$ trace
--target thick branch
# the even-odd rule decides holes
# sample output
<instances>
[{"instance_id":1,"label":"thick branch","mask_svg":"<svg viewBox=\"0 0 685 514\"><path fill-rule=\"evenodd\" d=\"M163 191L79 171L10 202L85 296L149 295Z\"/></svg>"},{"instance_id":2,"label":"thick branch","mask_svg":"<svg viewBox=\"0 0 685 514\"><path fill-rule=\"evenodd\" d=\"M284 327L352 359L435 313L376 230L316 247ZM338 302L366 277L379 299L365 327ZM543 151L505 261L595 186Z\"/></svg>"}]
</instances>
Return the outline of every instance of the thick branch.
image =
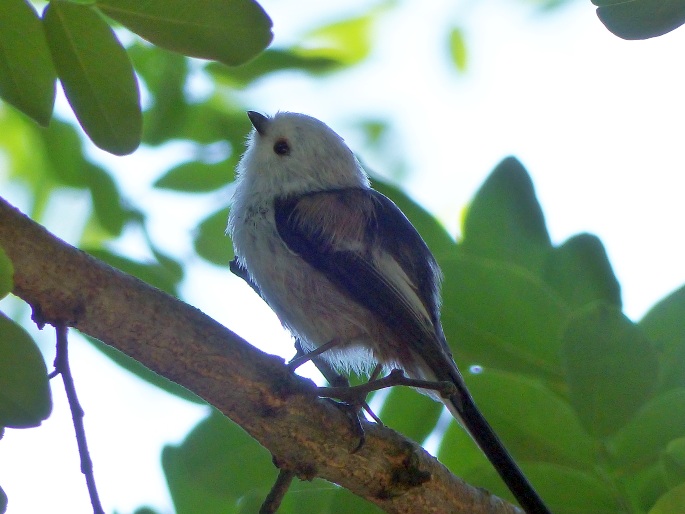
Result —
<instances>
[{"instance_id":1,"label":"thick branch","mask_svg":"<svg viewBox=\"0 0 685 514\"><path fill-rule=\"evenodd\" d=\"M350 453L357 441L344 415L328 402L318 399L312 383L289 373L282 359L261 352L198 310L132 277L114 269L61 241L0 198L0 244L13 262L15 269L15 294L30 304L43 319L52 323L63 322L99 339L132 357L154 371L191 390L236 422L271 452L282 466L297 473L302 478L320 477L338 484L375 503L389 513L445 512L474 514L522 512L500 499L468 485L452 474L419 446L387 428L366 424L366 443L359 452Z\"/></svg>"}]
</instances>

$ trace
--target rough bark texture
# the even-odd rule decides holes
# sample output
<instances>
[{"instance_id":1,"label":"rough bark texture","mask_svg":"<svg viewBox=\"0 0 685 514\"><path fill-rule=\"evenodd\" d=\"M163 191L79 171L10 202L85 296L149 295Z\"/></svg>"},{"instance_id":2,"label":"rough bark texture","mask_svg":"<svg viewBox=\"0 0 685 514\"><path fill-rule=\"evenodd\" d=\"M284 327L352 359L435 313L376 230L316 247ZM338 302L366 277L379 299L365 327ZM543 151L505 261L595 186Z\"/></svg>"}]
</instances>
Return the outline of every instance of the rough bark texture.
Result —
<instances>
[{"instance_id":1,"label":"rough bark texture","mask_svg":"<svg viewBox=\"0 0 685 514\"><path fill-rule=\"evenodd\" d=\"M328 402L317 399L313 383L288 372L282 359L261 352L200 311L130 276L116 270L58 239L0 198L0 244L15 265L14 293L32 306L37 319L50 323L61 321L120 350L154 371L196 393L242 427L272 453L282 467L295 471L301 479L319 477L338 484L376 504L389 513L460 513L467 514L521 513L519 509L484 491L465 484L416 444L387 428L366 423L366 443L358 453L350 453L358 442L345 415Z\"/></svg>"}]
</instances>

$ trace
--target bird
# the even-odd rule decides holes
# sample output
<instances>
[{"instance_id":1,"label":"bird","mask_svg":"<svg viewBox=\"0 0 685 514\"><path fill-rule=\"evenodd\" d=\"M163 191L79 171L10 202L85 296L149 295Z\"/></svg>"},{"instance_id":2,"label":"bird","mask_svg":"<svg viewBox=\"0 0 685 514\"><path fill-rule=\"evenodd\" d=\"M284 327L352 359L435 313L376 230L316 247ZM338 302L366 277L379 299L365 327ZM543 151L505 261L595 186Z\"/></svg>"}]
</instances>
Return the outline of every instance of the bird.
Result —
<instances>
[{"instance_id":1,"label":"bird","mask_svg":"<svg viewBox=\"0 0 685 514\"><path fill-rule=\"evenodd\" d=\"M388 198L371 187L369 177L343 138L320 120L304 114L282 111L270 116L249 110L247 114L253 127L248 136L245 151L236 168L235 188L230 208L227 231L232 240L237 264L246 271L251 283L306 352L321 352L319 356L340 372L368 373L379 367L388 372L400 368L409 378L454 384L448 398L432 390L425 393L442 402L476 442L527 514L550 514L548 509L477 407L452 356L440 320L442 275L438 263L421 236L400 209Z\"/></svg>"}]
</instances>

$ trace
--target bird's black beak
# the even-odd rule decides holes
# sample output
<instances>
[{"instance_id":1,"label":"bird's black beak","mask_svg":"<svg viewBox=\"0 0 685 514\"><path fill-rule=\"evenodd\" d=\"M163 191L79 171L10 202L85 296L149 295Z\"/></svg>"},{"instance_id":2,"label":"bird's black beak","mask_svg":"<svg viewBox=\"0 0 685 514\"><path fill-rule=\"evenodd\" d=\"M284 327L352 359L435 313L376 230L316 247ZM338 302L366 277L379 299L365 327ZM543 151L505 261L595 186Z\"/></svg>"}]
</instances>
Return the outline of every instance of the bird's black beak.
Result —
<instances>
[{"instance_id":1,"label":"bird's black beak","mask_svg":"<svg viewBox=\"0 0 685 514\"><path fill-rule=\"evenodd\" d=\"M264 135L267 127L269 123L270 119L262 114L255 111L247 111L247 115L256 130L260 135Z\"/></svg>"}]
</instances>

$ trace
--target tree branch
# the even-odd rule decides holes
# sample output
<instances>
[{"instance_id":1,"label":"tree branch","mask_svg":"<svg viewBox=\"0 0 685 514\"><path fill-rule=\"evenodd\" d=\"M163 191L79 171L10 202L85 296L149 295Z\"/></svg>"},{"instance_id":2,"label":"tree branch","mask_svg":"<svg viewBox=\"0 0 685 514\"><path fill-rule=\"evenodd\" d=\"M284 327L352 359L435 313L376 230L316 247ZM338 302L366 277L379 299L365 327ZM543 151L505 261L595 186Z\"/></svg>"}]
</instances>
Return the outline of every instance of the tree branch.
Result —
<instances>
[{"instance_id":1,"label":"tree branch","mask_svg":"<svg viewBox=\"0 0 685 514\"><path fill-rule=\"evenodd\" d=\"M63 323L95 337L127 354L152 370L191 390L237 423L271 452L282 467L306 479L317 477L336 483L373 502L389 513L440 512L479 514L521 513L519 509L484 491L470 486L452 474L419 446L388 428L365 424L366 442L361 451L350 453L358 441L344 415L328 402L317 398L314 384L289 372L281 358L265 354L198 310L132 277L110 267L60 240L0 198L0 243L15 265L14 293L34 308L34 318L55 324Z\"/></svg>"}]
</instances>

